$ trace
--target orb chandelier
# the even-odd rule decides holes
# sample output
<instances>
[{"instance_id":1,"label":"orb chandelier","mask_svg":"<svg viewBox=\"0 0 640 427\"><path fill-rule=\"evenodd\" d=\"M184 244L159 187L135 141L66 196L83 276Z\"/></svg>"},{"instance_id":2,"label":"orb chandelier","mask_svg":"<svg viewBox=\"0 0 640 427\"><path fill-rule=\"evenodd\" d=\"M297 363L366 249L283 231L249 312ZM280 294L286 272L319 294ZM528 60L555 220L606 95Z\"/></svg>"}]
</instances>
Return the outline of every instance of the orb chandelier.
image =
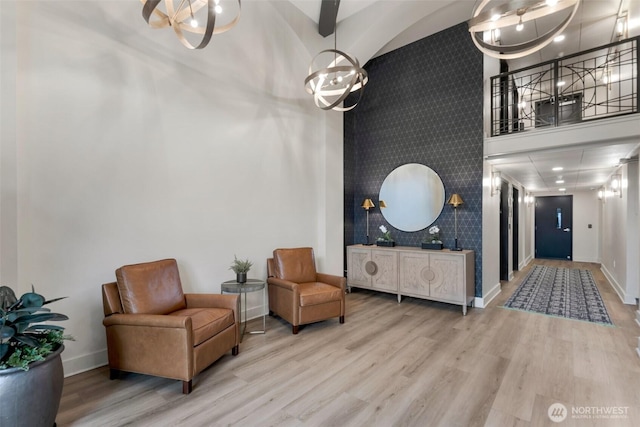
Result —
<instances>
[{"instance_id":1,"label":"orb chandelier","mask_svg":"<svg viewBox=\"0 0 640 427\"><path fill-rule=\"evenodd\" d=\"M321 51L312 59L309 68L309 74L304 81L306 91L313 96L315 105L323 110L348 111L354 108L362 98L364 87L368 81L368 74L360 65L357 59L350 56L344 52L337 49L337 13L339 1L334 1L335 20L333 22L334 48ZM350 105L344 105L343 103L351 93L355 96L349 99ZM320 62L329 64L325 67L317 68L315 64Z\"/></svg>"},{"instance_id":2,"label":"orb chandelier","mask_svg":"<svg viewBox=\"0 0 640 427\"><path fill-rule=\"evenodd\" d=\"M314 97L315 105L323 110L348 111L354 108L362 98L364 87L368 81L368 74L360 65L357 59L337 49L326 49L316 55L309 66L309 74L305 81L306 91ZM317 59L321 57L331 56L332 60L326 67L314 70ZM352 104L347 106L341 105L350 94L357 92L357 97Z\"/></svg>"},{"instance_id":3,"label":"orb chandelier","mask_svg":"<svg viewBox=\"0 0 640 427\"><path fill-rule=\"evenodd\" d=\"M468 21L469 31L474 43L480 51L492 57L502 59L513 59L523 57L535 52L546 46L567 27L575 15L580 4L580 0L536 0L512 1L490 8L486 8L492 0L482 0L472 13L472 18ZM510 44L501 44L504 39L501 35L501 31L510 27L514 27L516 31L521 32L528 22L556 14L564 10L567 16L561 19L559 23L544 34L531 40L520 43Z\"/></svg>"},{"instance_id":4,"label":"orb chandelier","mask_svg":"<svg viewBox=\"0 0 640 427\"><path fill-rule=\"evenodd\" d=\"M158 7L163 0L140 0L143 4L142 16L152 28L164 28L168 26L172 27L181 43L189 49L201 49L208 45L212 35L225 32L232 28L239 21L241 6L241 0L180 0L176 8L173 0L164 0L164 11ZM187 39L185 32L196 34L202 37L199 43L194 45ZM216 19L225 19L226 24L216 27ZM237 9L233 15L234 8L229 5L237 2Z\"/></svg>"}]
</instances>

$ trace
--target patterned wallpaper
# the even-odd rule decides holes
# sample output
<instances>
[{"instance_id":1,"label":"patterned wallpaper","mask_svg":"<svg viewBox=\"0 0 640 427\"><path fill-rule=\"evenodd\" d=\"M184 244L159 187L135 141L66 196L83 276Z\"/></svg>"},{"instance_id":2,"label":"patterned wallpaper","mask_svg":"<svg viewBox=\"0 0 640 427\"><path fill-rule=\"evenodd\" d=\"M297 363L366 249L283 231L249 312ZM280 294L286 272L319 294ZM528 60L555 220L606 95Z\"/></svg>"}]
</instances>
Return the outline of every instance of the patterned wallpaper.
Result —
<instances>
[{"instance_id":1,"label":"patterned wallpaper","mask_svg":"<svg viewBox=\"0 0 640 427\"><path fill-rule=\"evenodd\" d=\"M471 40L465 22L436 34L371 60L365 66L369 74L369 81L362 100L356 108L345 113L344 120L345 245L366 243L366 211L360 207L364 198L371 198L377 206L369 212L369 233L373 242L380 234L379 225L386 224L398 245L418 246L427 235L427 230L410 233L397 230L386 222L377 205L379 190L386 176L398 166L408 163L420 163L428 166L438 173L444 183L447 201L451 194L459 193L465 202L458 210L458 225L459 247L475 250L476 296L481 296L482 284L482 224L483 80L483 57ZM454 215L452 206L445 205L440 217L434 222L440 226L444 247L454 247Z\"/></svg>"}]
</instances>

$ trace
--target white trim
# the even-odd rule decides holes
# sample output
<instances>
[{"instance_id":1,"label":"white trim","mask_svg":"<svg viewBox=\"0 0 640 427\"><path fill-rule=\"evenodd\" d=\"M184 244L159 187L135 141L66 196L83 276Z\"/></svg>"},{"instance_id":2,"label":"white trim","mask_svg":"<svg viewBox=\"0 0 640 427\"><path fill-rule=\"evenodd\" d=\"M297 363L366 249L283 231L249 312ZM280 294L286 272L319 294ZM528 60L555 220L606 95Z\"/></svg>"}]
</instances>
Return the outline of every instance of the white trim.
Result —
<instances>
[{"instance_id":1,"label":"white trim","mask_svg":"<svg viewBox=\"0 0 640 427\"><path fill-rule=\"evenodd\" d=\"M474 307L479 308L485 308L501 291L501 284L497 283L494 287L487 292L486 296L480 297L475 297L474 302Z\"/></svg>"},{"instance_id":2,"label":"white trim","mask_svg":"<svg viewBox=\"0 0 640 427\"><path fill-rule=\"evenodd\" d=\"M625 304L636 305L635 298L631 297L627 301L627 296L625 291L619 283L615 279L607 269L605 265L601 265L601 270L618 295L621 300Z\"/></svg>"},{"instance_id":3,"label":"white trim","mask_svg":"<svg viewBox=\"0 0 640 427\"><path fill-rule=\"evenodd\" d=\"M108 364L107 350L104 349L97 352L88 354L70 359L64 359L64 351L62 354L63 358L62 362L63 364L64 376L67 377L91 370L101 366L104 366Z\"/></svg>"}]
</instances>

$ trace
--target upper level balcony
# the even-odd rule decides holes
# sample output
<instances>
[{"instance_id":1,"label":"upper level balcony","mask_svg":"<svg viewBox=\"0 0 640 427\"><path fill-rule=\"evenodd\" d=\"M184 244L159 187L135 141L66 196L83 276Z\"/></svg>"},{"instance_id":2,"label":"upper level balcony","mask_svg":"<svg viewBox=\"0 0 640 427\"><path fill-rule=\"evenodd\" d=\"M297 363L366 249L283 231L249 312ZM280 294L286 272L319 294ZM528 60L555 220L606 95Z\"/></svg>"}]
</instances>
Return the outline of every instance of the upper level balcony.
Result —
<instances>
[{"instance_id":1,"label":"upper level balcony","mask_svg":"<svg viewBox=\"0 0 640 427\"><path fill-rule=\"evenodd\" d=\"M515 71L502 73L491 78L491 137L536 131L637 113L640 98L638 88L640 80L638 68L639 36Z\"/></svg>"}]
</instances>

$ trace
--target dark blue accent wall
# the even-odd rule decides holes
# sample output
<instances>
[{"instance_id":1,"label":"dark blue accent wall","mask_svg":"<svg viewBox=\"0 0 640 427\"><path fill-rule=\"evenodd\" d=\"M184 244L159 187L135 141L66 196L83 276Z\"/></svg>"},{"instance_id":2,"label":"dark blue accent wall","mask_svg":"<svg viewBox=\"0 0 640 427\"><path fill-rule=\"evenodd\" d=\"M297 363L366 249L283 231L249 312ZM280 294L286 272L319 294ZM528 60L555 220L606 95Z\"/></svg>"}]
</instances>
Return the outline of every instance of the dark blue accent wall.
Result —
<instances>
[{"instance_id":1,"label":"dark blue accent wall","mask_svg":"<svg viewBox=\"0 0 640 427\"><path fill-rule=\"evenodd\" d=\"M370 77L363 98L356 108L344 114L344 171L345 201L344 205L345 245L366 243L366 211L360 207L364 198L371 198L377 206L370 211L370 235L372 241L380 235L378 227L385 223L398 245L418 246L427 235L427 230L410 233L397 230L386 222L377 205L379 190L386 176L398 166L408 163L420 163L428 166L438 173L444 183L447 201L451 194L459 193L465 202L458 210L458 225L459 247L475 250L476 296L482 296L482 214L483 138L483 57L471 40L465 23L456 26L371 60L365 66ZM436 222L440 227L444 247L454 247L454 215L452 206L446 205Z\"/></svg>"}]
</instances>

